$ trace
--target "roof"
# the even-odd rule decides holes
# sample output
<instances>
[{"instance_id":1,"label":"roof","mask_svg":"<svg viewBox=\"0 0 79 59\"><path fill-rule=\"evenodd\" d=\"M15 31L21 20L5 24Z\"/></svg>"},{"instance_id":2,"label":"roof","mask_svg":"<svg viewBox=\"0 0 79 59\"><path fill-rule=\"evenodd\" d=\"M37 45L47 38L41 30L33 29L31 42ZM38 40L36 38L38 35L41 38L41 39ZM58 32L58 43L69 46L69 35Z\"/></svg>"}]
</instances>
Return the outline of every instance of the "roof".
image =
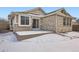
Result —
<instances>
[{"instance_id":1,"label":"roof","mask_svg":"<svg viewBox=\"0 0 79 59\"><path fill-rule=\"evenodd\" d=\"M44 10L43 12L43 9L39 7L29 10L20 12L11 12L14 13L28 13L35 10L40 10L45 14L46 14Z\"/></svg>"},{"instance_id":2,"label":"roof","mask_svg":"<svg viewBox=\"0 0 79 59\"><path fill-rule=\"evenodd\" d=\"M59 11L64 11L67 15L72 16L67 12L66 11L64 8L60 8L60 9L53 11L49 13L46 14L48 14L55 13Z\"/></svg>"},{"instance_id":3,"label":"roof","mask_svg":"<svg viewBox=\"0 0 79 59\"><path fill-rule=\"evenodd\" d=\"M52 11L46 14L50 14L56 12L60 10L63 10L65 8L60 8L62 9L58 9L54 11Z\"/></svg>"},{"instance_id":4,"label":"roof","mask_svg":"<svg viewBox=\"0 0 79 59\"><path fill-rule=\"evenodd\" d=\"M31 11L40 10L44 13L45 16L56 14L57 14L57 12L61 11L65 11L64 12L63 16L65 14L71 17L73 17L67 12L66 11L64 8L61 8L57 10L47 13L45 11L44 12L42 8L38 7L27 11L17 12L12 12L12 14L19 13L21 13L25 14L31 12ZM61 15L62 15L62 14L61 13Z\"/></svg>"}]
</instances>

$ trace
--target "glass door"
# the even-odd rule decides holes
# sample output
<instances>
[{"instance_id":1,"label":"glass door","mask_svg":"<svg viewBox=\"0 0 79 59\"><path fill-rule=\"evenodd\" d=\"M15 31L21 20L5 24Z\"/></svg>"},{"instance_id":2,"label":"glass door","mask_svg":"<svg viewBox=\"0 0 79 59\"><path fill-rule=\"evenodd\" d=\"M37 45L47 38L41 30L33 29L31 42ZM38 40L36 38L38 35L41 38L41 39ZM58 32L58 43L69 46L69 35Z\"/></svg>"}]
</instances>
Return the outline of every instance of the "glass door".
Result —
<instances>
[{"instance_id":1,"label":"glass door","mask_svg":"<svg viewBox=\"0 0 79 59\"><path fill-rule=\"evenodd\" d=\"M39 19L33 19L32 28L39 28Z\"/></svg>"}]
</instances>

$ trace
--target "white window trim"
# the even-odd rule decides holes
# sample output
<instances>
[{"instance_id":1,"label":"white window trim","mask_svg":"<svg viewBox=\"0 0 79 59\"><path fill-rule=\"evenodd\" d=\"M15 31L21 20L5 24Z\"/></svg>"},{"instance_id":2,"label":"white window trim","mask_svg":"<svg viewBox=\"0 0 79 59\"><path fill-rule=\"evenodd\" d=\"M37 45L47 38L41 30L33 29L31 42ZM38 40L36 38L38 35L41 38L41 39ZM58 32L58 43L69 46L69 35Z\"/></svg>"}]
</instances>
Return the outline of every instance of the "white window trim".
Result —
<instances>
[{"instance_id":1,"label":"white window trim","mask_svg":"<svg viewBox=\"0 0 79 59\"><path fill-rule=\"evenodd\" d=\"M23 14L21 14L18 16L19 22L19 26L31 26L31 16ZM21 22L21 16L29 17L29 25L22 25Z\"/></svg>"}]
</instances>

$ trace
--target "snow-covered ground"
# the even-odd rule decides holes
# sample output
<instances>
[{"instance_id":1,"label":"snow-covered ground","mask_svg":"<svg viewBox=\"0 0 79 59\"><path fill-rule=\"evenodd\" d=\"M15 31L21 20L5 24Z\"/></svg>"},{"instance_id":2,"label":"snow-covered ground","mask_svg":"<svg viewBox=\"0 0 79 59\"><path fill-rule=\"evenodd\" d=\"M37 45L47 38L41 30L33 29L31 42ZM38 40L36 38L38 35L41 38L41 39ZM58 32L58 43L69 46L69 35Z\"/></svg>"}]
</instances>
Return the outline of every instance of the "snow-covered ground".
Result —
<instances>
[{"instance_id":1,"label":"snow-covered ground","mask_svg":"<svg viewBox=\"0 0 79 59\"><path fill-rule=\"evenodd\" d=\"M51 31L19 31L17 32L16 33L16 34L21 35L27 35L38 34L49 33L51 33Z\"/></svg>"},{"instance_id":2,"label":"snow-covered ground","mask_svg":"<svg viewBox=\"0 0 79 59\"><path fill-rule=\"evenodd\" d=\"M2 33L4 34L0 34L0 42L1 42L4 41L2 42L7 41L13 42L17 41L17 39L15 35L14 36L13 32L8 32L10 33L4 33L6 34Z\"/></svg>"},{"instance_id":3,"label":"snow-covered ground","mask_svg":"<svg viewBox=\"0 0 79 59\"><path fill-rule=\"evenodd\" d=\"M39 51L37 52L41 51L45 52L44 51L50 52L48 51L54 51L52 52L56 51L60 51L58 52L65 51L78 51L79 53L79 40L78 36L79 38L79 33L78 32L74 32L62 33L64 35L73 36L74 37L71 41L70 37L64 36L58 34L52 33L53 34L48 34L33 38L24 40L22 41L17 41L15 36L11 31L10 33L2 34L0 34L0 51L5 52L10 52L10 51L14 52L18 52L27 51L25 52L32 51ZM78 38L75 37L76 35L77 37Z\"/></svg>"},{"instance_id":4,"label":"snow-covered ground","mask_svg":"<svg viewBox=\"0 0 79 59\"><path fill-rule=\"evenodd\" d=\"M76 37L74 38L79 38L79 32L69 32L67 33L63 34L65 35L73 38Z\"/></svg>"}]
</instances>

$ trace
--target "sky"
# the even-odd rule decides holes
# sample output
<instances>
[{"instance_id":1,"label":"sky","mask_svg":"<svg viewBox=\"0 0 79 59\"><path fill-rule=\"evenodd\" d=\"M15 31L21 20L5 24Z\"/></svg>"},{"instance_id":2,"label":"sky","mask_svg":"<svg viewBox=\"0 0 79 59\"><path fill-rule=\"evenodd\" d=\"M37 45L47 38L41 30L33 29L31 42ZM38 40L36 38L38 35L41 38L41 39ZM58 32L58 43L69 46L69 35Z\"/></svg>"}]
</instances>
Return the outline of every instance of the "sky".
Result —
<instances>
[{"instance_id":1,"label":"sky","mask_svg":"<svg viewBox=\"0 0 79 59\"><path fill-rule=\"evenodd\" d=\"M12 13L10 12L22 11L26 11L34 8L36 7L0 7L0 17L3 18L7 19L8 14ZM65 7L66 11L72 15L73 16L77 18L79 18L79 7ZM54 11L63 7L42 7L43 10L47 13L52 12L50 11Z\"/></svg>"}]
</instances>

